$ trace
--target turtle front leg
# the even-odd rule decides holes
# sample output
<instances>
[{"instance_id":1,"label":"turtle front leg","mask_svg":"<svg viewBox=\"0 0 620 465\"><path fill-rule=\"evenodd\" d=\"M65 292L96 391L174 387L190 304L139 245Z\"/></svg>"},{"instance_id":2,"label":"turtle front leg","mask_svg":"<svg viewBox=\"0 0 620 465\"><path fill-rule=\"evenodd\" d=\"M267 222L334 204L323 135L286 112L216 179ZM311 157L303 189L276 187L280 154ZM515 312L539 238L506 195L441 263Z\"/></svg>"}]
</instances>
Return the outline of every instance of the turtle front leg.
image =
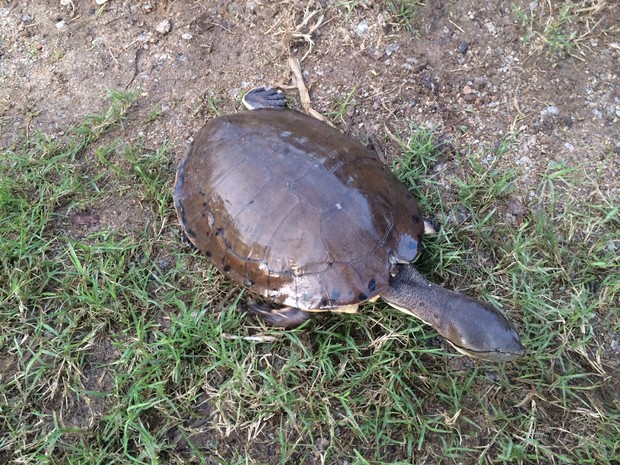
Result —
<instances>
[{"instance_id":1,"label":"turtle front leg","mask_svg":"<svg viewBox=\"0 0 620 465\"><path fill-rule=\"evenodd\" d=\"M262 87L258 87L251 90L244 95L242 102L247 109L251 110L268 108L273 109L279 109L286 108L286 99L283 93L275 89Z\"/></svg>"},{"instance_id":2,"label":"turtle front leg","mask_svg":"<svg viewBox=\"0 0 620 465\"><path fill-rule=\"evenodd\" d=\"M246 309L248 312L258 316L268 323L274 326L284 328L292 328L300 325L307 320L311 318L311 313L307 312L295 307L291 307L273 308L267 305L251 301L246 304Z\"/></svg>"}]
</instances>

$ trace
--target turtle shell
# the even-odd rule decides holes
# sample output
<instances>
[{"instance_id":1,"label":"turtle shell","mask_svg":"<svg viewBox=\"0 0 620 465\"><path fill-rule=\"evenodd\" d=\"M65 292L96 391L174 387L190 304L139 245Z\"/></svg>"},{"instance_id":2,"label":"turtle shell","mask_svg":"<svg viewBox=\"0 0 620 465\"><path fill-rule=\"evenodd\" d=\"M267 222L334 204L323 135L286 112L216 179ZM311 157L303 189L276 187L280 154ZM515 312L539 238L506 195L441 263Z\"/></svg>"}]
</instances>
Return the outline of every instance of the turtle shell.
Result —
<instances>
[{"instance_id":1,"label":"turtle shell","mask_svg":"<svg viewBox=\"0 0 620 465\"><path fill-rule=\"evenodd\" d=\"M388 288L392 264L413 261L419 252L424 227L417 203L411 194L380 161L377 155L358 142L313 118L293 110L260 109L216 118L208 122L200 131L177 172L174 200L180 221L188 238L221 271L242 285L278 304L294 306L304 310L327 310L366 301Z\"/></svg>"}]
</instances>

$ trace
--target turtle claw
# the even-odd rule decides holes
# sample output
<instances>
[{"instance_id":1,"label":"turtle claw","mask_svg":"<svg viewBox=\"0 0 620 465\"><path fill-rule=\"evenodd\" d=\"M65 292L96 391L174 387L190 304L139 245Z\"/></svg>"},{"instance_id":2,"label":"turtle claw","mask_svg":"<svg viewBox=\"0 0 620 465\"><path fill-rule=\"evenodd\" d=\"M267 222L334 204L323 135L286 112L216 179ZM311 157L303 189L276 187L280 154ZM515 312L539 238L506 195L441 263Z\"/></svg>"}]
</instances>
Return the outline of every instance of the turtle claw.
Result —
<instances>
[{"instance_id":1,"label":"turtle claw","mask_svg":"<svg viewBox=\"0 0 620 465\"><path fill-rule=\"evenodd\" d=\"M242 102L249 110L261 109L264 108L281 109L286 107L286 99L283 93L277 90L272 88L259 87L251 90L244 95Z\"/></svg>"},{"instance_id":2,"label":"turtle claw","mask_svg":"<svg viewBox=\"0 0 620 465\"><path fill-rule=\"evenodd\" d=\"M424 218L424 234L427 235L436 235L439 229L439 225L438 222L434 221L429 218Z\"/></svg>"},{"instance_id":3,"label":"turtle claw","mask_svg":"<svg viewBox=\"0 0 620 465\"><path fill-rule=\"evenodd\" d=\"M284 328L290 328L297 327L310 318L310 313L295 307L285 307L277 309L264 304L260 304L253 301L248 301L246 304L246 309L248 312L258 316L265 321L274 326Z\"/></svg>"}]
</instances>

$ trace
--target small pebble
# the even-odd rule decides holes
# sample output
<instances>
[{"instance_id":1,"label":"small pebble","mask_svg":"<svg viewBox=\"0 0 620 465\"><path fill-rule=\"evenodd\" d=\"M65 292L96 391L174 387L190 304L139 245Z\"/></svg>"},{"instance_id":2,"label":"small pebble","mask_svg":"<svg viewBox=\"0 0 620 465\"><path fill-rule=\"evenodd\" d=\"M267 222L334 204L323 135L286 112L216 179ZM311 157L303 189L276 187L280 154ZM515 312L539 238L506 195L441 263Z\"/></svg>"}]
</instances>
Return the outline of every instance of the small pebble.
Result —
<instances>
[{"instance_id":1,"label":"small pebble","mask_svg":"<svg viewBox=\"0 0 620 465\"><path fill-rule=\"evenodd\" d=\"M366 20L363 20L356 26L355 31L359 36L363 35L367 32L369 28L368 24Z\"/></svg>"},{"instance_id":2,"label":"small pebble","mask_svg":"<svg viewBox=\"0 0 620 465\"><path fill-rule=\"evenodd\" d=\"M66 29L66 24L64 20L62 20L56 23L56 27L58 30L62 30Z\"/></svg>"},{"instance_id":3,"label":"small pebble","mask_svg":"<svg viewBox=\"0 0 620 465\"><path fill-rule=\"evenodd\" d=\"M97 212L93 210L94 211L90 211L74 212L70 216L71 223L75 226L88 226L95 225L99 223L100 218Z\"/></svg>"},{"instance_id":4,"label":"small pebble","mask_svg":"<svg viewBox=\"0 0 620 465\"><path fill-rule=\"evenodd\" d=\"M462 93L466 95L472 94L474 91L469 85L465 85L463 88Z\"/></svg>"},{"instance_id":5,"label":"small pebble","mask_svg":"<svg viewBox=\"0 0 620 465\"><path fill-rule=\"evenodd\" d=\"M429 89L434 90L435 88L435 83L431 77L427 75L425 75L420 78L420 84L425 87Z\"/></svg>"},{"instance_id":6,"label":"small pebble","mask_svg":"<svg viewBox=\"0 0 620 465\"><path fill-rule=\"evenodd\" d=\"M372 107L375 111L379 109L381 106L382 99L380 95L377 95L374 99Z\"/></svg>"},{"instance_id":7,"label":"small pebble","mask_svg":"<svg viewBox=\"0 0 620 465\"><path fill-rule=\"evenodd\" d=\"M107 3L108 0L96 0L96 4L98 5L102 5L106 3Z\"/></svg>"},{"instance_id":8,"label":"small pebble","mask_svg":"<svg viewBox=\"0 0 620 465\"><path fill-rule=\"evenodd\" d=\"M469 47L469 46L468 42L464 41L458 45L457 50L459 53L464 54L466 53Z\"/></svg>"},{"instance_id":9,"label":"small pebble","mask_svg":"<svg viewBox=\"0 0 620 465\"><path fill-rule=\"evenodd\" d=\"M541 116L543 116L550 115L555 116L559 115L559 110L557 106L548 106L541 111Z\"/></svg>"},{"instance_id":10,"label":"small pebble","mask_svg":"<svg viewBox=\"0 0 620 465\"><path fill-rule=\"evenodd\" d=\"M315 447L317 450L322 452L327 450L330 444L329 440L325 438L319 438L317 442L316 440Z\"/></svg>"},{"instance_id":11,"label":"small pebble","mask_svg":"<svg viewBox=\"0 0 620 465\"><path fill-rule=\"evenodd\" d=\"M618 349L620 345L618 341L616 340L612 340L611 344L611 348L612 350L616 350Z\"/></svg>"},{"instance_id":12,"label":"small pebble","mask_svg":"<svg viewBox=\"0 0 620 465\"><path fill-rule=\"evenodd\" d=\"M156 25L156 30L161 34L166 34L170 32L172 26L171 21L167 19L167 20L162 21Z\"/></svg>"},{"instance_id":13,"label":"small pebble","mask_svg":"<svg viewBox=\"0 0 620 465\"><path fill-rule=\"evenodd\" d=\"M461 205L455 208L450 211L445 219L446 223L454 225L461 225L467 221L471 218L471 214L466 207Z\"/></svg>"},{"instance_id":14,"label":"small pebble","mask_svg":"<svg viewBox=\"0 0 620 465\"><path fill-rule=\"evenodd\" d=\"M181 35L182 39L190 41L188 40L190 40L194 37L193 36L191 33L184 33Z\"/></svg>"},{"instance_id":15,"label":"small pebble","mask_svg":"<svg viewBox=\"0 0 620 465\"><path fill-rule=\"evenodd\" d=\"M440 163L436 165L433 170L435 173L439 173L447 169L448 165L447 163Z\"/></svg>"},{"instance_id":16,"label":"small pebble","mask_svg":"<svg viewBox=\"0 0 620 465\"><path fill-rule=\"evenodd\" d=\"M473 366L473 360L469 357L451 357L449 362L450 366L453 371L467 371L471 370Z\"/></svg>"},{"instance_id":17,"label":"small pebble","mask_svg":"<svg viewBox=\"0 0 620 465\"><path fill-rule=\"evenodd\" d=\"M391 43L387 45L385 49L385 53L389 56L393 54L394 52L398 51L400 47L399 44L395 43Z\"/></svg>"},{"instance_id":18,"label":"small pebble","mask_svg":"<svg viewBox=\"0 0 620 465\"><path fill-rule=\"evenodd\" d=\"M381 58L384 54L381 50L376 49L372 48L368 48L364 51L366 55L372 59L377 60Z\"/></svg>"},{"instance_id":19,"label":"small pebble","mask_svg":"<svg viewBox=\"0 0 620 465\"><path fill-rule=\"evenodd\" d=\"M507 213L516 217L524 216L527 212L527 211L523 203L517 199L514 199L510 200L507 206Z\"/></svg>"},{"instance_id":20,"label":"small pebble","mask_svg":"<svg viewBox=\"0 0 620 465\"><path fill-rule=\"evenodd\" d=\"M166 272L172 267L173 263L169 259L165 258L160 258L157 263L159 267L162 271Z\"/></svg>"},{"instance_id":21,"label":"small pebble","mask_svg":"<svg viewBox=\"0 0 620 465\"><path fill-rule=\"evenodd\" d=\"M473 83L476 87L477 88L481 88L486 87L490 84L487 78L486 78L482 76L479 76L475 78Z\"/></svg>"}]
</instances>

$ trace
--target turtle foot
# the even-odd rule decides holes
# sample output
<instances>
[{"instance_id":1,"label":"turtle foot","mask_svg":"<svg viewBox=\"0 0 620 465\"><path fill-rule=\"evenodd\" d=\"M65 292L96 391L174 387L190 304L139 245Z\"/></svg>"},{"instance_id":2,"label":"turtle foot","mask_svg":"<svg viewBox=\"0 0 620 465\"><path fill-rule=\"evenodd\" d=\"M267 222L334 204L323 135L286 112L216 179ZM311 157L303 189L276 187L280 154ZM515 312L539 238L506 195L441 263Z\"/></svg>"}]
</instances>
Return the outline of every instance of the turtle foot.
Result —
<instances>
[{"instance_id":1,"label":"turtle foot","mask_svg":"<svg viewBox=\"0 0 620 465\"><path fill-rule=\"evenodd\" d=\"M252 110L264 108L281 109L286 107L286 99L283 93L275 89L262 87L258 87L251 90L243 96L242 102L246 107L247 109Z\"/></svg>"},{"instance_id":2,"label":"turtle foot","mask_svg":"<svg viewBox=\"0 0 620 465\"><path fill-rule=\"evenodd\" d=\"M250 300L246 305L246 309L248 312L258 316L268 323L274 326L284 328L292 328L300 325L311 317L310 313L294 307L285 307L276 309L264 304L260 304Z\"/></svg>"}]
</instances>

